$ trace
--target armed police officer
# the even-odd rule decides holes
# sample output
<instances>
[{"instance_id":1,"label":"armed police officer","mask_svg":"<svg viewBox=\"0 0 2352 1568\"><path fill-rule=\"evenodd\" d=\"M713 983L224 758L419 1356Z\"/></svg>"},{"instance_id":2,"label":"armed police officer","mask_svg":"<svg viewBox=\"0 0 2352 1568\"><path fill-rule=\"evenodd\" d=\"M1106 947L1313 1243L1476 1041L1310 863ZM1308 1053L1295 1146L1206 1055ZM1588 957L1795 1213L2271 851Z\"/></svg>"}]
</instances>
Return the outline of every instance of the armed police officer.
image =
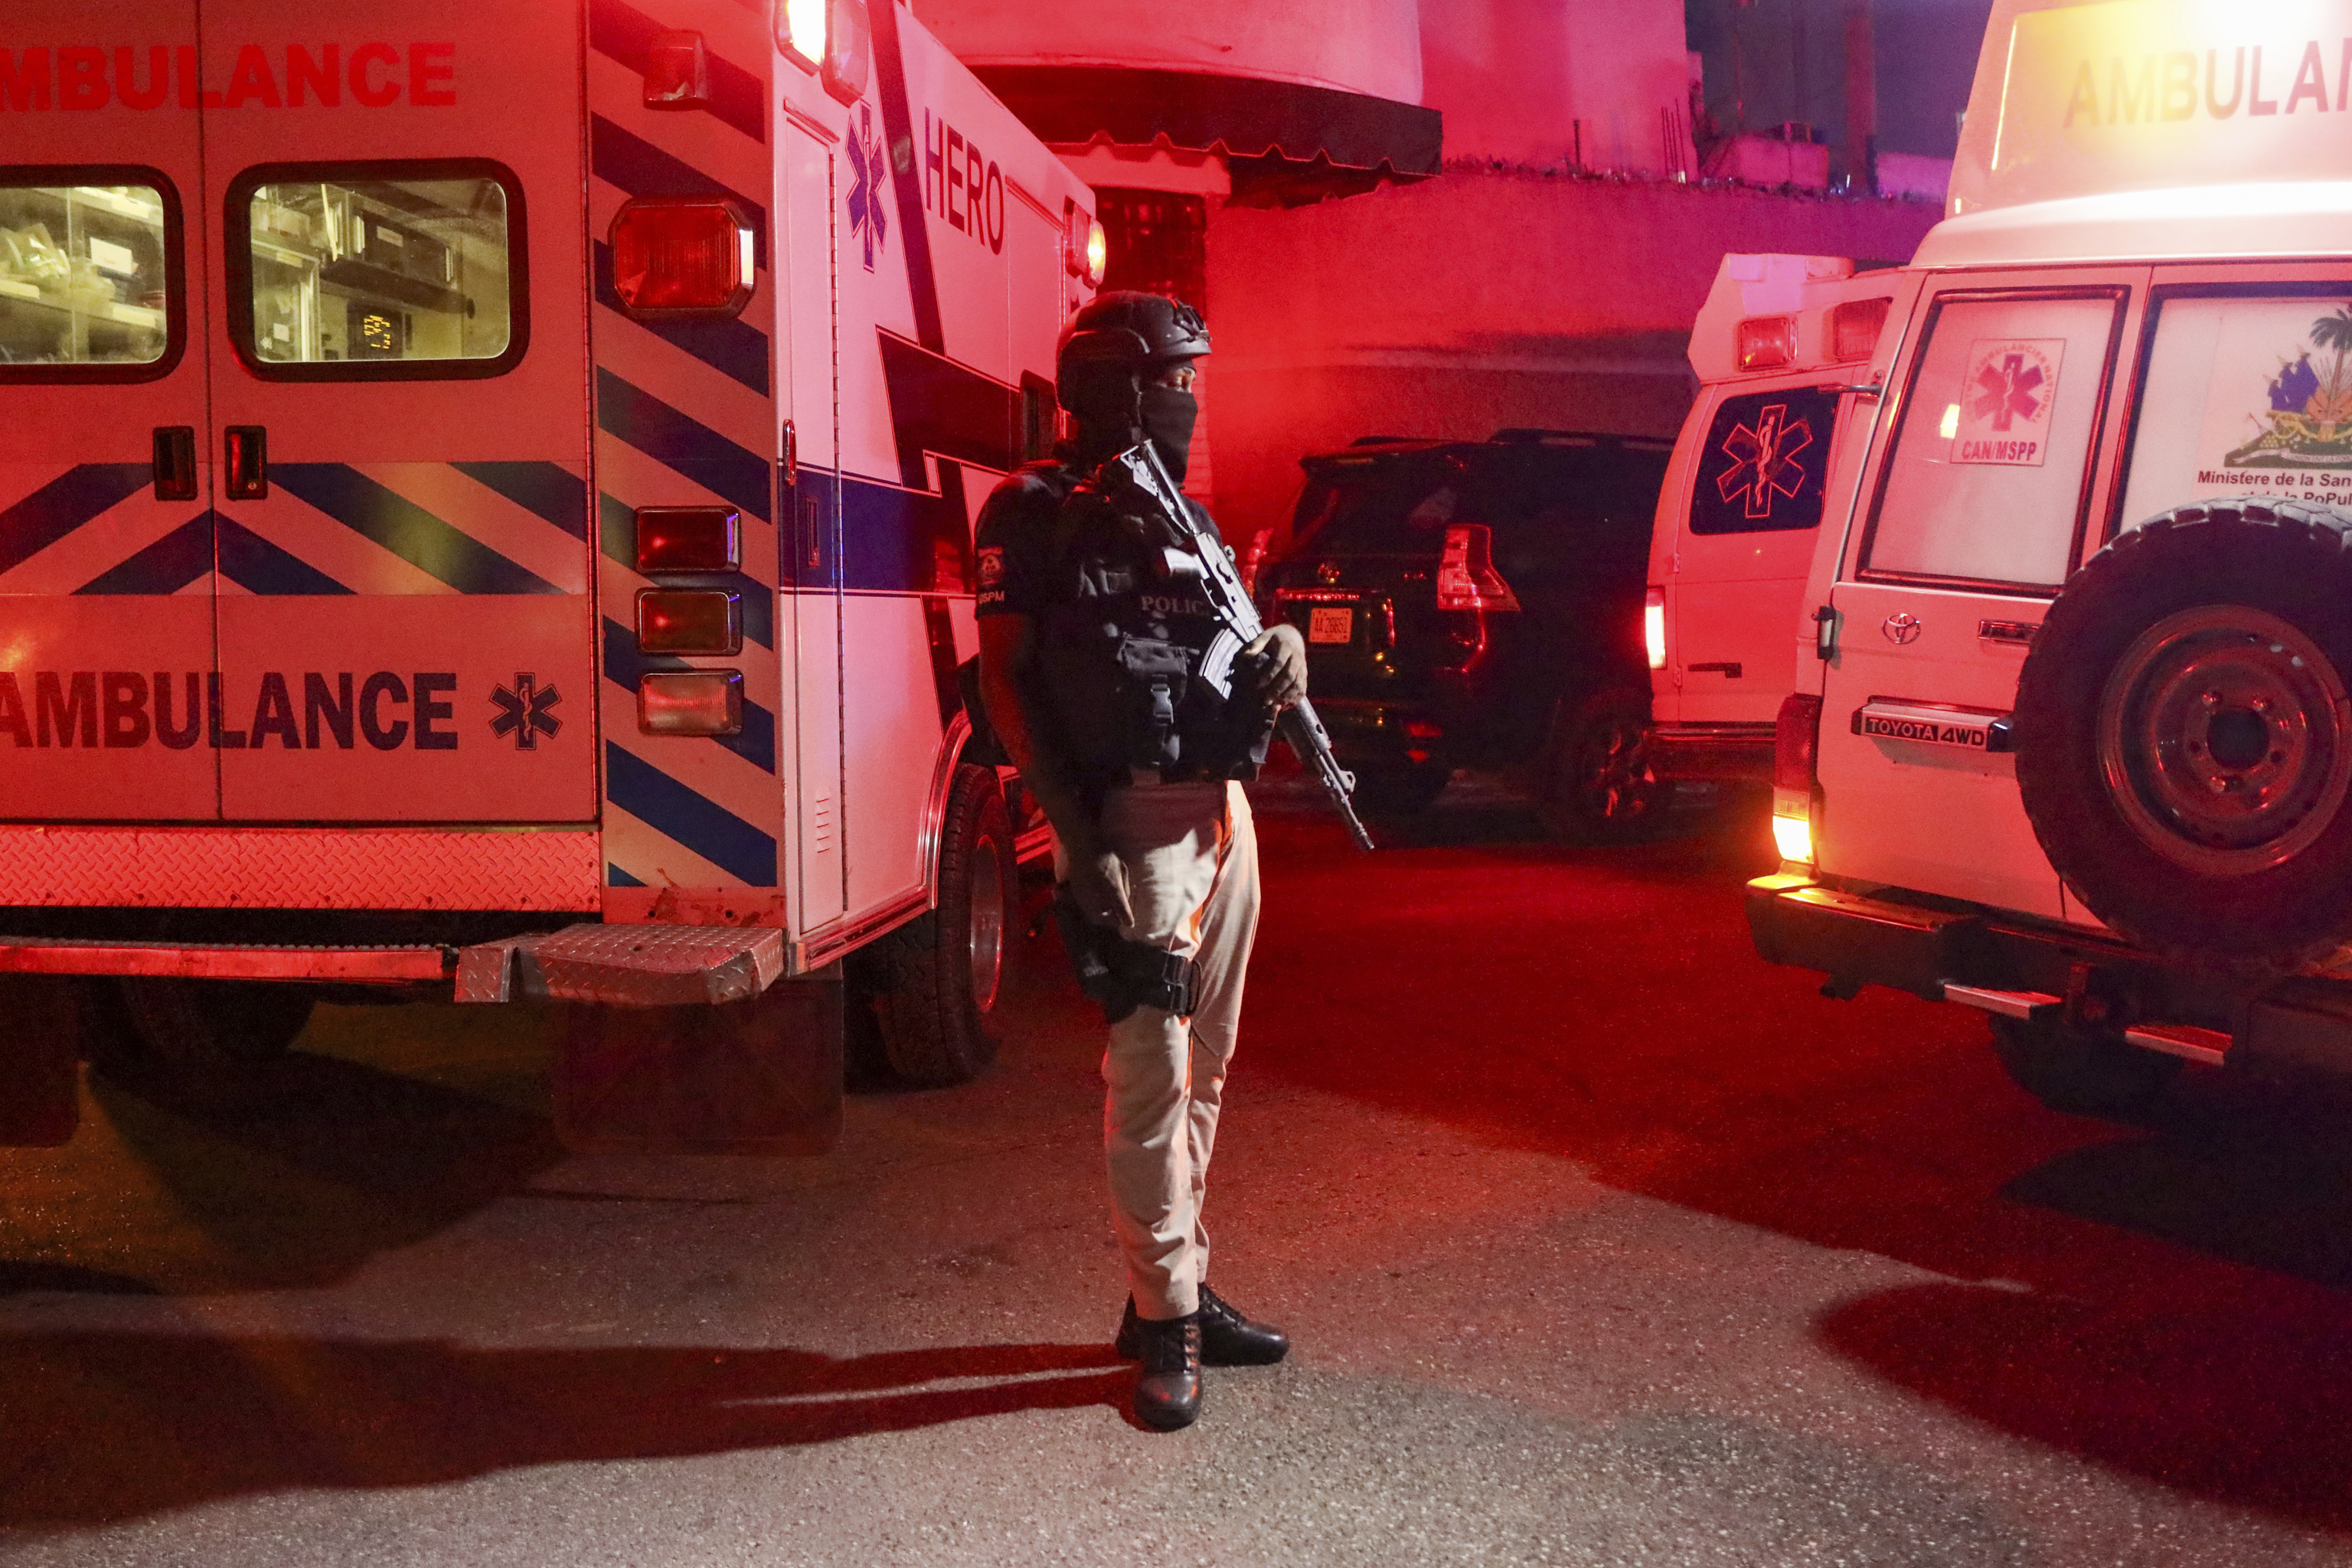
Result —
<instances>
[{"instance_id":1,"label":"armed police officer","mask_svg":"<svg viewBox=\"0 0 2352 1568\"><path fill-rule=\"evenodd\" d=\"M1076 427L1055 458L1010 475L991 496L979 520L981 680L989 720L1055 828L1064 936L1083 983L1109 1018L1105 1138L1115 1229L1132 1284L1117 1348L1141 1363L1134 1411L1155 1428L1181 1427L1199 1414L1202 1364L1272 1363L1289 1348L1280 1331L1251 1321L1209 1289L1202 1207L1259 906L1255 839L1241 781L1262 763L1277 711L1305 696L1306 648L1296 628L1277 626L1235 650L1201 587L1200 551L1223 549L1205 510L1161 487L1184 519L1113 477L1136 458L1181 484L1194 422L1193 363L1211 347L1200 315L1178 300L1141 292L1108 292L1079 310L1064 334L1057 357L1057 396Z\"/></svg>"}]
</instances>

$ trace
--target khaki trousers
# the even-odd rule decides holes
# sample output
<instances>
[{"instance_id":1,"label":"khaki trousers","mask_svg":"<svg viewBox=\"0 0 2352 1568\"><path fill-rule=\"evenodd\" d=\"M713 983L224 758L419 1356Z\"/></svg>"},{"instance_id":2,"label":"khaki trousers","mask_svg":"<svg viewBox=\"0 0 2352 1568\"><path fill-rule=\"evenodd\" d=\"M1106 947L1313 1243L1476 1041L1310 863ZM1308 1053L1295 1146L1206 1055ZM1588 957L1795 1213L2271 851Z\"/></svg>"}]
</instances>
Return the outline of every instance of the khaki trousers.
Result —
<instances>
[{"instance_id":1,"label":"khaki trousers","mask_svg":"<svg viewBox=\"0 0 2352 1568\"><path fill-rule=\"evenodd\" d=\"M1132 919L1120 936L1192 959L1194 1010L1190 1019L1145 1005L1111 1027L1102 1070L1107 1087L1105 1138L1115 1233L1125 1256L1139 1314L1152 1321L1185 1316L1195 1310L1211 1247L1202 1215L1227 1067L1234 1050L1247 962L1260 908L1256 844L1249 806L1239 784L1227 783L1115 788L1104 805L1104 840L1125 862Z\"/></svg>"}]
</instances>

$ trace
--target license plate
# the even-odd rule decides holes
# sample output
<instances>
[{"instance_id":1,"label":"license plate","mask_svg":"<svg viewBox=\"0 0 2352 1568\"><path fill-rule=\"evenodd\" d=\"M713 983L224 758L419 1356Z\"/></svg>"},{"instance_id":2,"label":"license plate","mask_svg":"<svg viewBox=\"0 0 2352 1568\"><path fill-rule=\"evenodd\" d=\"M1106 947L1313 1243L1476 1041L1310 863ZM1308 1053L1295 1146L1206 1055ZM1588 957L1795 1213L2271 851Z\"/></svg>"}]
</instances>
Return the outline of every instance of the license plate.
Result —
<instances>
[{"instance_id":1,"label":"license plate","mask_svg":"<svg viewBox=\"0 0 2352 1568\"><path fill-rule=\"evenodd\" d=\"M1344 644L1352 641L1353 611L1349 608L1314 607L1309 612L1308 642L1318 644Z\"/></svg>"}]
</instances>

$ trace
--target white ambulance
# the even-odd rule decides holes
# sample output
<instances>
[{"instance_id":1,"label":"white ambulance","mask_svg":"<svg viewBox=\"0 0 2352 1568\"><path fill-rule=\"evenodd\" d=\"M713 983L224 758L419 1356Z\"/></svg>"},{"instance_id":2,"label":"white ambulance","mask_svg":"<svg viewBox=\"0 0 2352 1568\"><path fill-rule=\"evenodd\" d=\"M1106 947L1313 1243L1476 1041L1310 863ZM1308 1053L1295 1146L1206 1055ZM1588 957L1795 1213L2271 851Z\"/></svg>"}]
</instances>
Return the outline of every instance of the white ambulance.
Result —
<instances>
[{"instance_id":1,"label":"white ambulance","mask_svg":"<svg viewBox=\"0 0 2352 1568\"><path fill-rule=\"evenodd\" d=\"M842 959L866 952L893 1063L919 1082L953 1082L984 1064L1016 857L1045 843L1014 784L971 758L954 672L973 648L971 519L994 477L1051 445L1055 339L1104 260L1090 193L917 23L901 0L402 0L342 11L264 0L15 0L0 44L0 973L77 979L89 1049L117 1065L205 1071L283 1048L320 993L699 1006L589 1021L567 1120L583 1142L660 1142L629 1108L672 1092L684 1037L730 1042L698 1069L713 1145L758 1146L719 1058L756 1079L785 1056L839 1061ZM23 1081L58 1082L57 1054L17 1031ZM58 988L19 980L11 1006L63 1012ZM17 1120L50 1137L71 1122L53 1096ZM671 1142L698 1141L675 1103Z\"/></svg>"},{"instance_id":2,"label":"white ambulance","mask_svg":"<svg viewBox=\"0 0 2352 1568\"><path fill-rule=\"evenodd\" d=\"M1795 654L1788 636L1822 523L1825 482L1857 405L1867 425L1885 367L1880 353L1884 326L1905 278L1894 270L1855 271L1845 258L1731 254L1724 258L1686 351L1701 387L1677 440L1654 525L1643 630L1652 683L1650 767L1659 784L1769 784L1777 713L1795 684Z\"/></svg>"},{"instance_id":3,"label":"white ambulance","mask_svg":"<svg viewBox=\"0 0 2352 1568\"><path fill-rule=\"evenodd\" d=\"M1898 340L1876 420L1832 465L1829 512L1797 622L1814 650L1779 720L1774 813L1784 870L1750 885L1751 927L1766 957L1826 972L1832 995L1874 982L1985 1010L2011 1072L2051 1104L2093 1111L2144 1101L2181 1062L2352 1065L2352 2L2311 0L2227 7L2169 0L2072 5L2003 0L1986 39L1946 221L1927 237L1894 308Z\"/></svg>"}]
</instances>

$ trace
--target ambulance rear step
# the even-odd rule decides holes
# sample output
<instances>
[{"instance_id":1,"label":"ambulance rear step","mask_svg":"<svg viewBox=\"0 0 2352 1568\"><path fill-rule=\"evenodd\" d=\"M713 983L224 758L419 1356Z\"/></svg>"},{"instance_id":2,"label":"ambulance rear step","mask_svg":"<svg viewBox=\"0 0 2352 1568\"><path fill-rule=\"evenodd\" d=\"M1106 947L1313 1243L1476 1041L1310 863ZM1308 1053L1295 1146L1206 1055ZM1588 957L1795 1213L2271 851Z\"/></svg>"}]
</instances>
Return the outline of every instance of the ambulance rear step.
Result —
<instances>
[{"instance_id":1,"label":"ambulance rear step","mask_svg":"<svg viewBox=\"0 0 2352 1568\"><path fill-rule=\"evenodd\" d=\"M2127 1043L2210 1066L2221 1066L2233 1040L2227 1033L2187 1025L2152 1023L2126 1027L2123 1037ZM1943 988L1943 999L2007 1017L2031 1021L2057 1017L2064 1009L2064 998L2042 992L2000 990L1947 983Z\"/></svg>"},{"instance_id":2,"label":"ambulance rear step","mask_svg":"<svg viewBox=\"0 0 2352 1568\"><path fill-rule=\"evenodd\" d=\"M328 946L94 941L67 938L0 937L0 973L109 975L367 985L451 984L455 1001L472 1003L550 1000L637 1006L718 1004L757 996L783 977L784 953L781 931L763 929L581 923L559 931L467 946Z\"/></svg>"}]
</instances>

